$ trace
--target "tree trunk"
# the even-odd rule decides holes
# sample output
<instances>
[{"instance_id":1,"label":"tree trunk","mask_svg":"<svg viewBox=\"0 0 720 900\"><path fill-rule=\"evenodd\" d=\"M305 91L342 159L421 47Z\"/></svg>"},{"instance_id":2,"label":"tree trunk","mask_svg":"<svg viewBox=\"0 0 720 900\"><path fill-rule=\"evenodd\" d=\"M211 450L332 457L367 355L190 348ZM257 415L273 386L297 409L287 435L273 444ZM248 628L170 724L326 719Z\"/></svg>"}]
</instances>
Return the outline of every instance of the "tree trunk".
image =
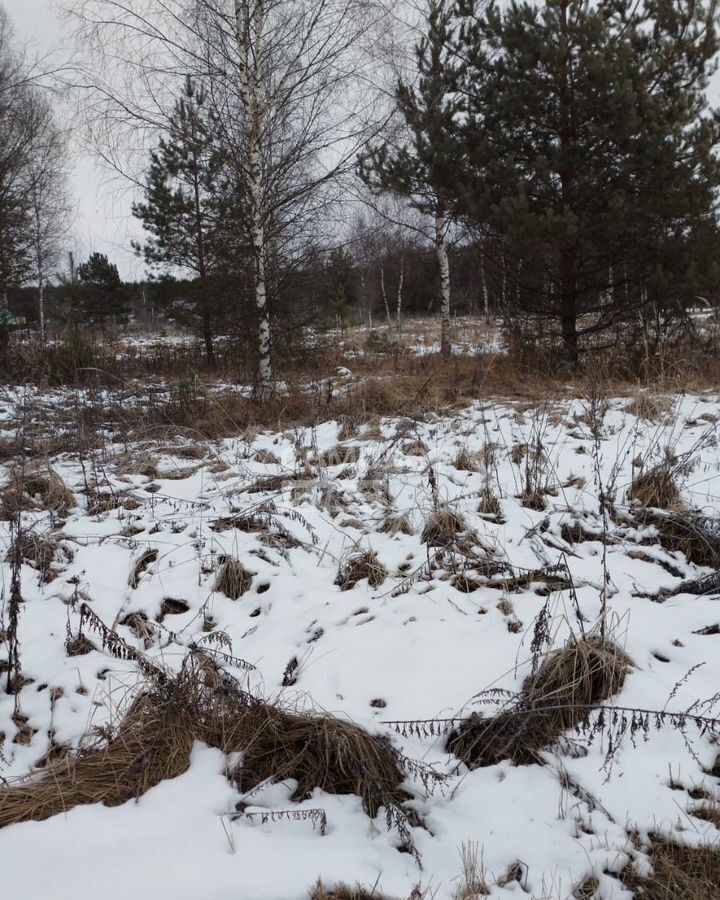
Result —
<instances>
[{"instance_id":1,"label":"tree trunk","mask_svg":"<svg viewBox=\"0 0 720 900\"><path fill-rule=\"evenodd\" d=\"M247 0L235 0L235 21L237 42L240 55L241 78L239 87L247 122L247 145L248 157L251 240L254 263L254 290L257 319L258 376L257 391L258 401L266 400L273 395L274 385L271 351L271 335L267 296L265 257L264 191L261 149L264 111L262 103L260 62L261 58L261 39L264 26L265 8L264 0L257 0L251 11Z\"/></svg>"},{"instance_id":2,"label":"tree trunk","mask_svg":"<svg viewBox=\"0 0 720 900\"><path fill-rule=\"evenodd\" d=\"M400 258L400 269L398 285L396 308L396 328L398 339L401 337L402 325L401 320L402 298L404 282L405 267L403 254Z\"/></svg>"},{"instance_id":3,"label":"tree trunk","mask_svg":"<svg viewBox=\"0 0 720 900\"><path fill-rule=\"evenodd\" d=\"M482 246L480 248L480 277L483 300L484 317L486 323L490 323L489 295L485 267L485 252Z\"/></svg>"},{"instance_id":4,"label":"tree trunk","mask_svg":"<svg viewBox=\"0 0 720 900\"><path fill-rule=\"evenodd\" d=\"M380 268L380 279L381 293L386 313L386 317L388 332L389 334L391 327L391 315L386 290L384 271L384 267L381 263Z\"/></svg>"},{"instance_id":5,"label":"tree trunk","mask_svg":"<svg viewBox=\"0 0 720 900\"><path fill-rule=\"evenodd\" d=\"M209 367L214 367L216 361L213 340L212 318L211 317L207 283L204 275L202 276L200 285L201 295L201 306L202 330L206 359Z\"/></svg>"},{"instance_id":6,"label":"tree trunk","mask_svg":"<svg viewBox=\"0 0 720 900\"><path fill-rule=\"evenodd\" d=\"M45 319L45 282L41 274L39 281L38 309L41 340L44 344L46 338Z\"/></svg>"},{"instance_id":7,"label":"tree trunk","mask_svg":"<svg viewBox=\"0 0 720 900\"><path fill-rule=\"evenodd\" d=\"M578 366L579 359L577 325L577 279L574 253L572 249L568 249L563 252L562 267L562 285L560 301L560 313L562 338L568 362L574 367Z\"/></svg>"},{"instance_id":8,"label":"tree trunk","mask_svg":"<svg viewBox=\"0 0 720 900\"><path fill-rule=\"evenodd\" d=\"M442 202L438 201L435 218L435 245L440 277L441 354L450 355L452 351L450 329L450 277L449 262L446 243L447 217Z\"/></svg>"},{"instance_id":9,"label":"tree trunk","mask_svg":"<svg viewBox=\"0 0 720 900\"><path fill-rule=\"evenodd\" d=\"M565 0L559 11L559 21L564 50L560 70L560 79L558 96L559 116L559 133L561 152L561 162L559 170L561 184L562 212L565 216L574 209L574 183L575 179L574 154L577 139L575 123L575 100L573 80L573 63L571 51L571 31L568 20L569 0ZM577 280L578 274L575 241L570 237L564 237L560 258L561 280L560 313L562 339L568 361L573 367L577 367L579 360L577 326Z\"/></svg>"}]
</instances>

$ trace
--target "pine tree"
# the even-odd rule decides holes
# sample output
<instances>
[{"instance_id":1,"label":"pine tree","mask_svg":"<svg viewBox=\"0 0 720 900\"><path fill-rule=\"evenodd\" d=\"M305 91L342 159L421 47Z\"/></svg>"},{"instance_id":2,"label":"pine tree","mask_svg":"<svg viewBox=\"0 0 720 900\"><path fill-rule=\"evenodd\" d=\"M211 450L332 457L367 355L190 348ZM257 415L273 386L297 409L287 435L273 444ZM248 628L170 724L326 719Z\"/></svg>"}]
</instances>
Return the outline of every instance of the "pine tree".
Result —
<instances>
[{"instance_id":1,"label":"pine tree","mask_svg":"<svg viewBox=\"0 0 720 900\"><path fill-rule=\"evenodd\" d=\"M116 265L110 262L105 254L93 252L86 262L77 267L77 275L78 289L70 296L75 308L71 310L72 318L83 323L98 322L103 326L108 317L124 316L127 312L127 295Z\"/></svg>"},{"instance_id":2,"label":"pine tree","mask_svg":"<svg viewBox=\"0 0 720 900\"><path fill-rule=\"evenodd\" d=\"M713 202L720 179L715 149L719 141L718 114L709 108L705 92L718 47L715 25L716 0L544 0L543 4L515 0L501 7L496 1L478 13L472 0L460 0L457 11L464 21L454 50L462 61L457 81L464 105L458 118L452 197L460 214L497 232L514 260L515 293L522 307L557 320L568 360L577 365L584 337L626 318L648 303L663 309L692 303L698 291L716 290L719 241Z\"/></svg>"},{"instance_id":3,"label":"pine tree","mask_svg":"<svg viewBox=\"0 0 720 900\"><path fill-rule=\"evenodd\" d=\"M227 229L228 204L223 196L226 184L222 176L222 160L215 141L212 119L205 109L205 94L188 78L174 111L167 137L161 139L157 150L152 153L143 202L134 205L133 212L142 222L149 236L143 245L135 245L149 265L171 266L197 279L197 310L208 363L214 365L215 357L213 342L216 314L213 301L213 277L217 272L221 250L223 225Z\"/></svg>"},{"instance_id":4,"label":"pine tree","mask_svg":"<svg viewBox=\"0 0 720 900\"><path fill-rule=\"evenodd\" d=\"M359 174L369 186L395 193L406 198L412 207L433 217L435 225L434 238L440 281L441 309L441 353L450 353L450 276L447 243L450 213L446 188L452 183L454 159L454 120L458 103L455 93L455 65L448 50L453 30L453 15L449 0L428 0L426 19L426 33L415 48L418 78L416 85L399 80L396 94L397 106L406 127L407 139L392 147L386 142L370 147L359 161Z\"/></svg>"}]
</instances>

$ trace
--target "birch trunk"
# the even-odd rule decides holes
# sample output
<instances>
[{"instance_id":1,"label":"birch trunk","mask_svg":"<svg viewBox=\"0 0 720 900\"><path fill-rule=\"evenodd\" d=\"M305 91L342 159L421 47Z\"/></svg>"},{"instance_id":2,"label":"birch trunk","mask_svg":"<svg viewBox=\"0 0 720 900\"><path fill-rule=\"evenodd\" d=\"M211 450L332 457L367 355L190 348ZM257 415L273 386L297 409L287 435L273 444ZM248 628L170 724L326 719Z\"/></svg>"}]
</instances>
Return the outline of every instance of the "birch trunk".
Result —
<instances>
[{"instance_id":1,"label":"birch trunk","mask_svg":"<svg viewBox=\"0 0 720 900\"><path fill-rule=\"evenodd\" d=\"M448 356L451 352L450 315L450 279L449 262L446 243L447 225L447 218L442 202L437 203L435 219L435 245L440 277L441 323L441 354Z\"/></svg>"},{"instance_id":2,"label":"birch trunk","mask_svg":"<svg viewBox=\"0 0 720 900\"><path fill-rule=\"evenodd\" d=\"M400 262L400 269L398 285L396 308L396 329L398 338L401 338L402 327L401 318L402 302L402 298L404 283L405 266L404 263L404 256L401 255Z\"/></svg>"},{"instance_id":3,"label":"birch trunk","mask_svg":"<svg viewBox=\"0 0 720 900\"><path fill-rule=\"evenodd\" d=\"M487 324L490 320L489 299L489 295L485 267L485 253L483 248L481 246L480 253L480 276L483 299L484 317Z\"/></svg>"},{"instance_id":4,"label":"birch trunk","mask_svg":"<svg viewBox=\"0 0 720 900\"><path fill-rule=\"evenodd\" d=\"M264 188L261 154L262 132L264 113L261 91L261 73L260 69L262 34L265 22L265 0L257 0L251 12L247 0L235 0L235 19L237 40L240 57L240 93L247 119L248 184L250 204L250 225L252 250L254 259L254 290L257 319L258 379L257 395L259 400L266 400L272 395L274 386L271 352L271 337L268 307L265 261Z\"/></svg>"},{"instance_id":5,"label":"birch trunk","mask_svg":"<svg viewBox=\"0 0 720 900\"><path fill-rule=\"evenodd\" d=\"M391 315L386 290L384 271L383 265L380 265L380 278L381 292L386 314L387 327L389 332L391 328Z\"/></svg>"}]
</instances>

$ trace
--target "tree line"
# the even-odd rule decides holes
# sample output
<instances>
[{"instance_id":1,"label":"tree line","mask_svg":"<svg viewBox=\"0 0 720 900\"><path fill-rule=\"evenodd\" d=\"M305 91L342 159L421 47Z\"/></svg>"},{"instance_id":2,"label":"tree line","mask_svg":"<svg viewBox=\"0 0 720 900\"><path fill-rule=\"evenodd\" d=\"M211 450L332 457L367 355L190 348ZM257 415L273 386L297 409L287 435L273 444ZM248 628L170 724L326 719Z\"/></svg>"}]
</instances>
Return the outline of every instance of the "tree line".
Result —
<instances>
[{"instance_id":1,"label":"tree line","mask_svg":"<svg viewBox=\"0 0 720 900\"><path fill-rule=\"evenodd\" d=\"M510 335L543 334L571 368L624 332L641 335L648 353L694 305L716 305L720 286L718 217L720 115L707 98L718 55L717 0L427 0L411 8L400 32L394 31L399 6L364 0L82 0L75 13L86 64L77 79L85 90L87 122L106 161L141 185L133 210L146 236L134 246L152 274L158 298L201 335L209 364L215 361L217 336L231 328L252 332L260 399L274 391L273 355L285 330L325 321L382 320L397 334L408 311L433 309L441 316L441 352L452 351L452 309L498 316ZM0 161L0 278L7 287L32 277L42 290L50 265L27 238L56 217L40 211L32 228L30 192L21 190L23 213L5 199ZM17 124L19 144L39 148L55 133L42 95L30 85L7 96L34 108L44 142L22 135L34 117L0 110ZM389 32L413 52L384 53ZM0 54L13 71L13 54L0 42ZM28 163L21 178L33 180Z\"/></svg>"}]
</instances>

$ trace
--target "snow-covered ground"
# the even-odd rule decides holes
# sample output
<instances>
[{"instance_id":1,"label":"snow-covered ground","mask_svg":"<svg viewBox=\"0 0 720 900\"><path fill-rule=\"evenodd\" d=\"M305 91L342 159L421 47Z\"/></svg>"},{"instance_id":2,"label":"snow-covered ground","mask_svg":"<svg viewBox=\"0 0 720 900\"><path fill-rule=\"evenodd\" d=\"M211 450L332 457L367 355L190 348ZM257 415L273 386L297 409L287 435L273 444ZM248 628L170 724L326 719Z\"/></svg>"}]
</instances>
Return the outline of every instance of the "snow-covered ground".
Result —
<instances>
[{"instance_id":1,"label":"snow-covered ground","mask_svg":"<svg viewBox=\"0 0 720 900\"><path fill-rule=\"evenodd\" d=\"M720 488L717 395L667 397L656 421L637 418L623 398L604 405L595 438L586 402L574 400L535 406L486 402L421 422L399 417L354 430L334 422L280 433L255 433L207 445L153 444L52 459L52 466L73 492L77 506L61 519L46 510L26 514L26 526L60 543L46 578L30 563L23 565L20 637L23 676L20 725L12 696L0 693L0 776L23 776L56 744L75 744L90 726L115 718L140 676L135 662L120 662L101 649L68 657L64 641L78 630L81 600L129 643L172 668L208 624L230 637L234 653L256 666L248 677L253 692L348 718L450 776L429 796L420 784L408 784L424 826L412 830L424 866L421 870L380 816L370 822L357 797L316 793L298 807L325 809L328 825L324 836L307 821L267 820L232 814L242 797L224 777L220 751L196 745L189 772L120 807L82 806L48 820L13 825L0 830L0 871L6 896L86 900L149 896L177 900L302 900L316 879L374 885L389 896L407 898L413 885L429 886L438 900L453 898L459 883L462 844L477 843L491 895L567 899L588 875L597 877L601 898L631 897L615 877L632 849L628 831L667 833L691 842L720 836L711 823L693 816L693 788L718 794L718 780L709 774L720 747L688 728L692 754L679 732L666 728L623 743L606 766L607 744L598 738L583 754L548 751L546 766L501 764L468 771L445 751L442 736L403 737L393 721L456 717L479 708L474 696L490 687L517 690L529 672L534 623L547 603L556 647L598 618L606 570L610 629L635 664L614 704L679 711L717 693L720 676L720 597L680 593L658 602L684 582L710 572L661 547L654 529L607 521L611 541L602 542L599 486L612 492L621 513L639 456L647 469L670 453L681 460L680 491L685 504L715 517ZM575 589L550 592L540 580L509 590L487 584L463 593L452 576L463 555L450 552L441 560L422 540L422 529L435 510L446 506L463 516L474 551L507 564L515 575L565 565ZM365 579L346 591L334 583L339 569L358 551L372 551L389 574L374 588ZM223 557L235 557L252 575L251 587L235 601L213 589ZM293 785L269 785L249 798L248 812L288 810ZM531 509L521 501L528 476L542 489L545 508ZM88 506L87 485L114 497L105 512ZM579 521L599 538L570 542L563 527ZM477 512L487 489L501 501L499 517ZM410 533L381 530L390 515L406 514ZM148 618L144 637L124 623L135 612ZM166 598L183 601L187 612L161 615ZM283 676L291 659L297 659L296 683L283 688ZM147 549L158 552L133 580L134 564ZM0 523L2 559L9 545L8 523ZM254 524L221 520L255 513ZM7 598L10 565L3 561L3 590Z\"/></svg>"}]
</instances>

